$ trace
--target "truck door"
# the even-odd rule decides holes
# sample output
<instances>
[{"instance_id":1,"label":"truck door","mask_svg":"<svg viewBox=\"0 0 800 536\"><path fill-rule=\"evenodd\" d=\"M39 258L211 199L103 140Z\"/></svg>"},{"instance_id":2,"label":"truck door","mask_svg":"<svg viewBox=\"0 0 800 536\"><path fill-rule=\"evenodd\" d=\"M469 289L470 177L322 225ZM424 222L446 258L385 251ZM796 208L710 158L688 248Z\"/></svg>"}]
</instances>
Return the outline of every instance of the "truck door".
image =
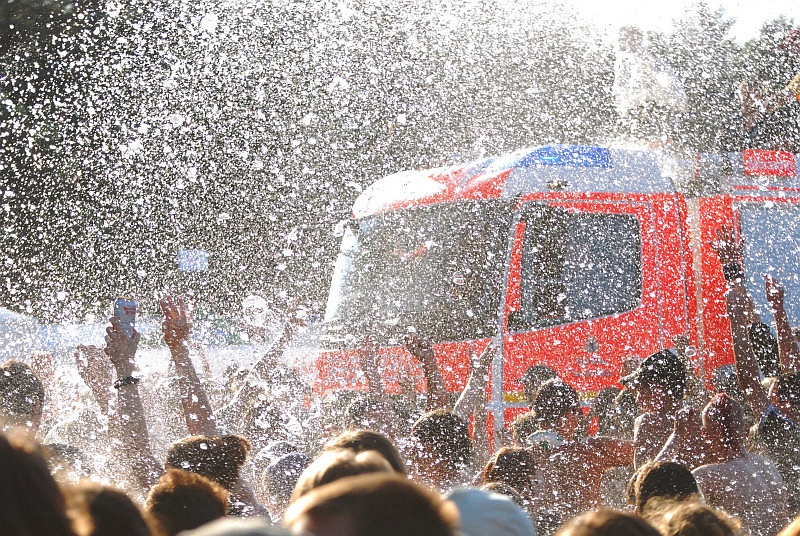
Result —
<instances>
[{"instance_id":1,"label":"truck door","mask_svg":"<svg viewBox=\"0 0 800 536\"><path fill-rule=\"evenodd\" d=\"M518 380L530 365L543 364L553 367L564 380L580 391L594 391L605 386L616 385L622 361L627 357L644 357L660 346L659 291L656 277L657 255L654 211L650 202L637 200L546 200L522 202L518 205L519 221L514 233L510 264L505 328L502 385L504 408L523 407ZM506 421L520 410L505 414Z\"/></svg>"}]
</instances>

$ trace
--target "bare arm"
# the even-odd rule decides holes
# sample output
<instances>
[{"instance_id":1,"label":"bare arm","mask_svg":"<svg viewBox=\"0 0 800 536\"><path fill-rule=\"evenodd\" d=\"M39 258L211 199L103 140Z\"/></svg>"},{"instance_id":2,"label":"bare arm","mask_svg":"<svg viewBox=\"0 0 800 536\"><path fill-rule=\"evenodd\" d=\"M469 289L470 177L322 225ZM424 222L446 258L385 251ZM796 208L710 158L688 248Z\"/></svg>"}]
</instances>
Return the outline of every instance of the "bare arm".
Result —
<instances>
[{"instance_id":1,"label":"bare arm","mask_svg":"<svg viewBox=\"0 0 800 536\"><path fill-rule=\"evenodd\" d=\"M118 425L110 428L124 455L132 466L136 479L144 492L155 484L162 471L161 467L150 452L148 428L144 416L144 412L138 388L138 379L132 379L136 367L134 360L140 337L138 332L134 331L131 339L120 328L119 319L112 317L110 326L107 330L105 352L109 357L114 368L118 379L114 386L117 392L117 409Z\"/></svg>"},{"instance_id":2,"label":"bare arm","mask_svg":"<svg viewBox=\"0 0 800 536\"><path fill-rule=\"evenodd\" d=\"M695 408L687 407L681 409L676 412L674 429L654 461L674 461L685 465L691 469L702 465L705 453L700 449L702 445L700 415Z\"/></svg>"},{"instance_id":3,"label":"bare arm","mask_svg":"<svg viewBox=\"0 0 800 536\"><path fill-rule=\"evenodd\" d=\"M449 408L449 396L444 385L444 382L436 358L431 341L414 335L407 337L404 341L404 347L421 363L426 381L428 394L426 404L426 411L432 411L438 409L445 409Z\"/></svg>"},{"instance_id":4,"label":"bare arm","mask_svg":"<svg viewBox=\"0 0 800 536\"><path fill-rule=\"evenodd\" d=\"M780 366L781 373L787 374L800 371L800 353L796 344L785 308L784 303L784 288L780 282L769 275L765 275L765 283L767 300L775 318Z\"/></svg>"},{"instance_id":5,"label":"bare arm","mask_svg":"<svg viewBox=\"0 0 800 536\"><path fill-rule=\"evenodd\" d=\"M165 341L169 349L178 374L181 378L181 401L188 430L193 435L206 435L213 436L217 435L216 425L207 395L200 381L190 357L189 348L189 339L191 332L191 315L187 305L181 297L173 298L169 296L159 302L164 315L162 326Z\"/></svg>"},{"instance_id":6,"label":"bare arm","mask_svg":"<svg viewBox=\"0 0 800 536\"><path fill-rule=\"evenodd\" d=\"M469 420L470 416L476 408L479 402L486 399L481 394L485 394L489 378L489 367L494 356L495 347L491 341L480 355L475 355L474 346L470 345L469 349L470 363L470 375L466 385L455 405L452 412L465 420Z\"/></svg>"},{"instance_id":7,"label":"bare arm","mask_svg":"<svg viewBox=\"0 0 800 536\"><path fill-rule=\"evenodd\" d=\"M290 306L287 312L287 317L282 327L280 335L270 345L263 356L253 367L252 372L261 378L267 377L270 371L275 369L289 344L299 328L305 325L305 322L296 316L296 310L294 306Z\"/></svg>"},{"instance_id":8,"label":"bare arm","mask_svg":"<svg viewBox=\"0 0 800 536\"><path fill-rule=\"evenodd\" d=\"M753 306L750 298L737 289L730 289L726 295L727 310L731 326L735 359L735 365L739 383L755 415L762 415L769 404L767 394L760 382L760 372L747 333L747 309Z\"/></svg>"}]
</instances>

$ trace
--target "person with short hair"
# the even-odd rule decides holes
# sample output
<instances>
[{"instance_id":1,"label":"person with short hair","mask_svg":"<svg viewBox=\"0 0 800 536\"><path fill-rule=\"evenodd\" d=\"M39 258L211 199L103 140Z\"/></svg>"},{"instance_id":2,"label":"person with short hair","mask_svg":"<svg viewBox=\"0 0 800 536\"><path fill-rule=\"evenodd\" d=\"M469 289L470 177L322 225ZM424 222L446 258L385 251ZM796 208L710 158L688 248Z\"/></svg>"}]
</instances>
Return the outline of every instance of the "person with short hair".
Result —
<instances>
[{"instance_id":1,"label":"person with short hair","mask_svg":"<svg viewBox=\"0 0 800 536\"><path fill-rule=\"evenodd\" d=\"M588 511L574 518L562 526L557 532L557 536L661 536L655 528L642 518L631 514L608 509L596 511Z\"/></svg>"},{"instance_id":2,"label":"person with short hair","mask_svg":"<svg viewBox=\"0 0 800 536\"><path fill-rule=\"evenodd\" d=\"M371 473L394 472L389 463L377 451L365 451L357 454L348 450L326 451L307 467L301 474L295 486L291 500L291 504L314 489L345 477Z\"/></svg>"},{"instance_id":3,"label":"person with short hair","mask_svg":"<svg viewBox=\"0 0 800 536\"><path fill-rule=\"evenodd\" d=\"M538 390L545 381L557 378L558 376L555 370L551 367L541 364L537 364L529 367L522 376L518 379L518 383L522 384L524 397L529 406L532 406L537 394Z\"/></svg>"},{"instance_id":4,"label":"person with short hair","mask_svg":"<svg viewBox=\"0 0 800 536\"><path fill-rule=\"evenodd\" d=\"M174 536L182 531L196 528L226 515L228 499L228 491L219 484L196 473L170 468L149 491L145 503L146 510L160 525L166 536Z\"/></svg>"},{"instance_id":5,"label":"person with short hair","mask_svg":"<svg viewBox=\"0 0 800 536\"><path fill-rule=\"evenodd\" d=\"M672 503L668 502L660 504L657 508L652 509L645 517L663 536L735 536L740 534L741 526L737 519L732 518L725 513L697 502L684 502Z\"/></svg>"},{"instance_id":6,"label":"person with short hair","mask_svg":"<svg viewBox=\"0 0 800 536\"><path fill-rule=\"evenodd\" d=\"M26 430L33 436L38 435L41 424L43 407L45 399L45 390L42 382L28 365L16 360L12 360L0 365L0 431L9 431L15 428L21 428Z\"/></svg>"},{"instance_id":7,"label":"person with short hair","mask_svg":"<svg viewBox=\"0 0 800 536\"><path fill-rule=\"evenodd\" d=\"M646 358L635 372L620 379L622 385L636 393L636 402L643 413L635 419L634 440L636 447L633 466L637 468L645 463L656 458L673 430L676 411L682 407L687 380L686 367L679 357L670 350L663 349Z\"/></svg>"},{"instance_id":8,"label":"person with short hair","mask_svg":"<svg viewBox=\"0 0 800 536\"><path fill-rule=\"evenodd\" d=\"M85 482L67 488L68 501L74 518L78 519L78 523L87 525L80 533L88 536L150 536L155 533L156 526L154 521L141 511L138 505L123 491L91 482Z\"/></svg>"},{"instance_id":9,"label":"person with short hair","mask_svg":"<svg viewBox=\"0 0 800 536\"><path fill-rule=\"evenodd\" d=\"M445 491L470 482L474 473L472 466L472 442L470 438L467 424L462 418L449 411L441 409L426 413L413 425L409 457L410 471L414 478L441 491Z\"/></svg>"},{"instance_id":10,"label":"person with short hair","mask_svg":"<svg viewBox=\"0 0 800 536\"><path fill-rule=\"evenodd\" d=\"M382 455L390 464L395 471L403 475L407 475L407 468L402 456L392 440L387 436L377 431L364 429L356 429L343 432L326 443L323 448L327 451L345 449L358 453L370 450L375 451Z\"/></svg>"},{"instance_id":11,"label":"person with short hair","mask_svg":"<svg viewBox=\"0 0 800 536\"><path fill-rule=\"evenodd\" d=\"M697 501L701 500L700 490L695 478L689 468L682 464L670 461L654 462L644 464L633 477L634 487L635 509L638 514L643 515L649 502L653 499L679 501Z\"/></svg>"},{"instance_id":12,"label":"person with short hair","mask_svg":"<svg viewBox=\"0 0 800 536\"><path fill-rule=\"evenodd\" d=\"M311 491L289 507L284 518L284 525L294 533L305 531L318 536L416 536L455 536L458 519L457 507L451 502L446 501L439 495L393 472L370 474L346 477Z\"/></svg>"},{"instance_id":13,"label":"person with short hair","mask_svg":"<svg viewBox=\"0 0 800 536\"><path fill-rule=\"evenodd\" d=\"M539 422L540 429L530 436L527 441L532 451L539 460L541 477L540 502L550 515L560 516L562 520L568 519L584 511L602 506L601 483L604 472L611 468L629 465L633 458L633 442L604 436L586 437L576 435L576 431L581 429L584 416L578 395L574 388L559 379L545 381L539 390L533 405L533 411Z\"/></svg>"},{"instance_id":14,"label":"person with short hair","mask_svg":"<svg viewBox=\"0 0 800 536\"><path fill-rule=\"evenodd\" d=\"M35 446L22 436L8 437L0 432L0 531L5 536L26 536L37 535L60 536L74 536L73 527L67 513L66 501L58 485L51 475L45 460L37 451Z\"/></svg>"}]
</instances>

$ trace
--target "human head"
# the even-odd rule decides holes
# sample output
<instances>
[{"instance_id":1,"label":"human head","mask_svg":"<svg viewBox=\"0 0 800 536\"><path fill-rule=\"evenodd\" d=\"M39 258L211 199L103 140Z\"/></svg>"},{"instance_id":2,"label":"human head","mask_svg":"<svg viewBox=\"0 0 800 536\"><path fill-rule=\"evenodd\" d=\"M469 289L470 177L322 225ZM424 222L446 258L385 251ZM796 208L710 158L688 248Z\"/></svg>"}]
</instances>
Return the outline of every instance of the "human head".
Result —
<instances>
[{"instance_id":1,"label":"human head","mask_svg":"<svg viewBox=\"0 0 800 536\"><path fill-rule=\"evenodd\" d=\"M456 507L437 494L393 472L347 477L313 490L289 507L284 520L284 525L293 531L304 530L318 536L373 536L378 533L384 536L454 536L458 517Z\"/></svg>"},{"instance_id":2,"label":"human head","mask_svg":"<svg viewBox=\"0 0 800 536\"><path fill-rule=\"evenodd\" d=\"M501 447L491 458L485 466L481 474L482 483L495 482L504 482L523 494L530 494L537 469L533 453L524 448L516 447Z\"/></svg>"},{"instance_id":3,"label":"human head","mask_svg":"<svg viewBox=\"0 0 800 536\"><path fill-rule=\"evenodd\" d=\"M80 532L94 536L150 536L152 531L146 517L130 497L120 490L90 482L85 482L68 488L69 500L74 516L87 526Z\"/></svg>"},{"instance_id":4,"label":"human head","mask_svg":"<svg viewBox=\"0 0 800 536\"><path fill-rule=\"evenodd\" d=\"M601 510L597 511L590 511L574 518L561 527L555 535L559 536L661 536L657 530L646 521L640 517L630 514L612 510Z\"/></svg>"},{"instance_id":5,"label":"human head","mask_svg":"<svg viewBox=\"0 0 800 536\"><path fill-rule=\"evenodd\" d=\"M379 432L373 430L359 429L344 432L329 441L324 445L324 450L333 450L346 449L358 453L370 450L375 451L382 455L389 463L395 471L403 475L407 475L407 467L398 449L389 437Z\"/></svg>"},{"instance_id":6,"label":"human head","mask_svg":"<svg viewBox=\"0 0 800 536\"><path fill-rule=\"evenodd\" d=\"M649 510L645 517L659 531L662 536L734 536L739 534L740 523L729 517L724 513L697 502L685 502L673 503L667 502L654 509Z\"/></svg>"},{"instance_id":7,"label":"human head","mask_svg":"<svg viewBox=\"0 0 800 536\"><path fill-rule=\"evenodd\" d=\"M636 391L637 397L637 402L644 412L660 412L671 405L675 405L683 399L685 393L686 377L686 369L679 357L669 350L662 350L647 357L635 372L620 379L621 384Z\"/></svg>"},{"instance_id":8,"label":"human head","mask_svg":"<svg viewBox=\"0 0 800 536\"><path fill-rule=\"evenodd\" d=\"M471 461L472 455L472 445L466 422L454 413L444 410L436 410L427 413L418 419L412 428L412 438L415 443L411 452L413 458L412 469L420 472L423 477L452 476Z\"/></svg>"},{"instance_id":9,"label":"human head","mask_svg":"<svg viewBox=\"0 0 800 536\"><path fill-rule=\"evenodd\" d=\"M47 464L43 457L35 450L35 446L18 436L10 437L0 433L0 513L0 526L4 535L11 536L26 536L34 534L44 534L58 536L73 536L73 531L66 509L66 502L58 485L49 472Z\"/></svg>"},{"instance_id":10,"label":"human head","mask_svg":"<svg viewBox=\"0 0 800 536\"><path fill-rule=\"evenodd\" d=\"M578 395L574 388L559 379L551 379L543 383L538 392L532 406L532 412L538 421L540 428L552 428L562 434L566 439L570 439L583 418L583 414Z\"/></svg>"},{"instance_id":11,"label":"human head","mask_svg":"<svg viewBox=\"0 0 800 536\"><path fill-rule=\"evenodd\" d=\"M529 405L532 405L538 390L545 381L552 379L557 378L557 374L555 370L547 365L537 364L528 368L518 381L523 387L523 391L525 399Z\"/></svg>"},{"instance_id":12,"label":"human head","mask_svg":"<svg viewBox=\"0 0 800 536\"><path fill-rule=\"evenodd\" d=\"M391 403L387 400L372 396L364 396L353 399L345 410L344 419L344 425L347 430L368 429L379 429L386 430L394 438L397 434L397 424L399 420L397 415Z\"/></svg>"},{"instance_id":13,"label":"human head","mask_svg":"<svg viewBox=\"0 0 800 536\"><path fill-rule=\"evenodd\" d=\"M291 502L295 501L312 490L319 487L345 477L378 472L394 472L388 462L378 453L374 451L365 451L357 454L348 450L339 450L337 451L326 451L302 472L293 491Z\"/></svg>"},{"instance_id":14,"label":"human head","mask_svg":"<svg viewBox=\"0 0 800 536\"><path fill-rule=\"evenodd\" d=\"M684 465L672 461L658 462L651 461L640 467L634 479L634 498L637 512L642 516L650 499L692 500L699 497L700 491L696 481L690 470Z\"/></svg>"},{"instance_id":15,"label":"human head","mask_svg":"<svg viewBox=\"0 0 800 536\"><path fill-rule=\"evenodd\" d=\"M183 532L181 536L291 536L288 530L276 526L272 526L264 520L256 518L245 519L233 517L227 517L210 522L195 529Z\"/></svg>"},{"instance_id":16,"label":"human head","mask_svg":"<svg viewBox=\"0 0 800 536\"><path fill-rule=\"evenodd\" d=\"M29 428L33 433L38 432L40 424L45 395L44 387L41 381L28 366L21 362L13 360L0 365L0 426Z\"/></svg>"},{"instance_id":17,"label":"human head","mask_svg":"<svg viewBox=\"0 0 800 536\"><path fill-rule=\"evenodd\" d=\"M742 406L725 393L717 393L702 411L701 416L702 420L703 436L712 454L719 454L725 452L735 451L743 447L747 436L747 429Z\"/></svg>"},{"instance_id":18,"label":"human head","mask_svg":"<svg viewBox=\"0 0 800 536\"><path fill-rule=\"evenodd\" d=\"M163 529L167 536L173 536L184 530L195 528L226 515L228 498L228 491L220 485L196 473L170 468L149 491L146 500L145 507L148 513L153 516Z\"/></svg>"},{"instance_id":19,"label":"human head","mask_svg":"<svg viewBox=\"0 0 800 536\"><path fill-rule=\"evenodd\" d=\"M781 374L773 383L769 391L769 398L771 403L783 413L791 419L796 420L800 417L800 373L796 373L787 374Z\"/></svg>"},{"instance_id":20,"label":"human head","mask_svg":"<svg viewBox=\"0 0 800 536\"><path fill-rule=\"evenodd\" d=\"M185 470L199 474L220 484L226 489L230 491L238 480L241 467L245 462L250 449L250 444L244 437L236 435L225 435L220 437L202 436L191 436L173 443L168 448L165 467Z\"/></svg>"},{"instance_id":21,"label":"human head","mask_svg":"<svg viewBox=\"0 0 800 536\"><path fill-rule=\"evenodd\" d=\"M268 508L273 517L281 517L290 503L293 492L301 474L312 462L311 458L301 452L293 452L280 457L268 465L263 474L261 487L264 491L264 503Z\"/></svg>"},{"instance_id":22,"label":"human head","mask_svg":"<svg viewBox=\"0 0 800 536\"><path fill-rule=\"evenodd\" d=\"M511 425L512 436L515 446L524 446L526 443L525 439L539 428L535 417L532 412L526 412L516 417Z\"/></svg>"},{"instance_id":23,"label":"human head","mask_svg":"<svg viewBox=\"0 0 800 536\"><path fill-rule=\"evenodd\" d=\"M501 534L507 536L533 536L535 531L532 521L524 510L508 496L485 490L469 488L460 488L450 492L446 497L458 507L460 532L465 536L480 536L494 534Z\"/></svg>"}]
</instances>

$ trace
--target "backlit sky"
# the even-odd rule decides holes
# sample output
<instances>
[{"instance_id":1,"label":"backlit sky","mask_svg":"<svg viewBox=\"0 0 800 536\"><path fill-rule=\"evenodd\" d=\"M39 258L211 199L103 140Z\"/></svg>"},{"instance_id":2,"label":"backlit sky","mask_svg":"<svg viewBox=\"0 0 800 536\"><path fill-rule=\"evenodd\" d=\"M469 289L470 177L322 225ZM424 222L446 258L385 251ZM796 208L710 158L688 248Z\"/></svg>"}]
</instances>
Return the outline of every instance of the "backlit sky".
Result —
<instances>
[{"instance_id":1,"label":"backlit sky","mask_svg":"<svg viewBox=\"0 0 800 536\"><path fill-rule=\"evenodd\" d=\"M673 19L681 17L687 6L697 2L687 0L564 0L567 4L576 8L583 18L605 28L610 35L616 35L616 29L624 25L633 24L645 30L668 30ZM732 30L732 36L741 42L756 36L763 22L773 19L780 15L784 15L794 20L795 25L800 26L800 0L708 0L704 2L713 10L721 6L725 8L727 15L737 21Z\"/></svg>"}]
</instances>

